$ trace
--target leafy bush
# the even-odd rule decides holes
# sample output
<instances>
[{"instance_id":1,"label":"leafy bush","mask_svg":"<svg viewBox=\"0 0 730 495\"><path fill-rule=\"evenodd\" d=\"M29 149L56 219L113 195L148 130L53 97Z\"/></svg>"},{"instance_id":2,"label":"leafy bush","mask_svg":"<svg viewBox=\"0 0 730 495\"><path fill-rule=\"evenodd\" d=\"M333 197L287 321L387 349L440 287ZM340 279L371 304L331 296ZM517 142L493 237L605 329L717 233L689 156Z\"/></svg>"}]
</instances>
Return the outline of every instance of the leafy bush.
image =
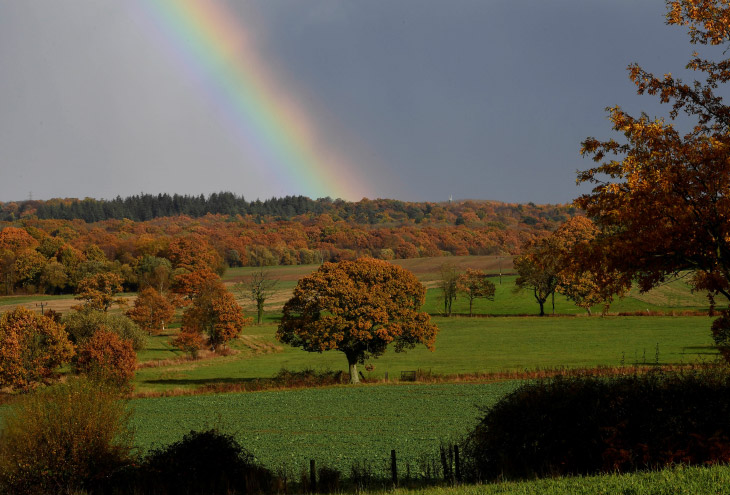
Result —
<instances>
[{"instance_id":1,"label":"leafy bush","mask_svg":"<svg viewBox=\"0 0 730 495\"><path fill-rule=\"evenodd\" d=\"M657 373L607 378L581 377L560 378L524 385L504 398L487 412L465 443L467 474L476 479L521 478L548 475L583 474L655 468L674 463L693 464L707 464L730 461L730 375L726 371L707 370L668 374Z\"/></svg>"},{"instance_id":2,"label":"leafy bush","mask_svg":"<svg viewBox=\"0 0 730 495\"><path fill-rule=\"evenodd\" d=\"M130 413L121 401L118 391L106 385L78 379L23 396L9 407L3 415L2 422L4 426L0 434L0 491L16 494L51 494L66 493L88 487L128 462L131 454L132 438L128 425Z\"/></svg>"},{"instance_id":3,"label":"leafy bush","mask_svg":"<svg viewBox=\"0 0 730 495\"><path fill-rule=\"evenodd\" d=\"M144 348L146 341L145 335L138 325L125 315L100 311L96 310L85 309L80 311L72 312L64 317L63 321L70 338L76 345L80 345L90 338L102 327L111 332L115 333L121 338L130 341L135 351L138 351Z\"/></svg>"},{"instance_id":4,"label":"leafy bush","mask_svg":"<svg viewBox=\"0 0 730 495\"><path fill-rule=\"evenodd\" d=\"M206 344L206 340L201 333L194 331L182 330L176 337L169 339L169 344L189 354L192 359L197 359L200 351Z\"/></svg>"},{"instance_id":5,"label":"leafy bush","mask_svg":"<svg viewBox=\"0 0 730 495\"><path fill-rule=\"evenodd\" d=\"M133 379L136 367L137 358L130 341L121 339L118 335L101 328L90 339L86 340L78 350L74 362L75 368L78 373L89 375L103 381L109 381L117 385L124 385Z\"/></svg>"},{"instance_id":6,"label":"leafy bush","mask_svg":"<svg viewBox=\"0 0 730 495\"><path fill-rule=\"evenodd\" d=\"M151 451L141 467L139 481L142 492L159 494L246 493L267 491L272 485L273 475L267 470L254 464L253 457L230 435L222 433L215 429L200 432L192 431L181 440L161 449Z\"/></svg>"}]
</instances>

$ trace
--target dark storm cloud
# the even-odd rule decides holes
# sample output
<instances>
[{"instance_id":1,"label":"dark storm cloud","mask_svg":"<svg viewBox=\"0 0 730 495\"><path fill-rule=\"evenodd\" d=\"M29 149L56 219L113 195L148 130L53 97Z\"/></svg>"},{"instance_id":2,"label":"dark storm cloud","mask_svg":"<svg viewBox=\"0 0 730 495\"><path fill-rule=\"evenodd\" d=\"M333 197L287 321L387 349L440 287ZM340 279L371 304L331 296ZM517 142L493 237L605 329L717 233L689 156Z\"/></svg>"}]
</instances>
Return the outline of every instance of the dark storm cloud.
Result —
<instances>
[{"instance_id":1,"label":"dark storm cloud","mask_svg":"<svg viewBox=\"0 0 730 495\"><path fill-rule=\"evenodd\" d=\"M552 1L370 1L366 2L261 0L254 2L229 2L229 7L251 30L263 57L309 111L322 137L365 170L375 187L369 196L416 200L445 200L448 196L522 202L566 202L577 195L574 170L592 165L578 157L580 141L590 135L611 136L603 108L620 103L635 112L663 113L651 97L637 97L624 69L633 60L658 73L680 72L691 51L683 31L663 24L664 1ZM24 199L31 190L36 198L67 196L109 197L145 192L205 193L228 189L251 198L289 193L259 176L200 88L155 36L134 2L76 0L71 2L10 1L0 4L0 109L0 200Z\"/></svg>"}]
</instances>

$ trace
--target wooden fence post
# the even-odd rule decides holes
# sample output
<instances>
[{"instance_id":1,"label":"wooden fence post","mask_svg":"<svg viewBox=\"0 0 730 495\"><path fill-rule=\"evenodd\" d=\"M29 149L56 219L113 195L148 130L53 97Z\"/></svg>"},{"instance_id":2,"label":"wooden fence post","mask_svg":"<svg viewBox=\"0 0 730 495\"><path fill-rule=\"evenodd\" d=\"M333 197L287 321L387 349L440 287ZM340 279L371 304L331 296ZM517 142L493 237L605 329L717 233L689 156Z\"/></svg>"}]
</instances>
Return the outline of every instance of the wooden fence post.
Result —
<instances>
[{"instance_id":1,"label":"wooden fence post","mask_svg":"<svg viewBox=\"0 0 730 495\"><path fill-rule=\"evenodd\" d=\"M317 491L316 484L317 484L316 475L315 460L311 458L310 463L310 489L313 494Z\"/></svg>"},{"instance_id":2,"label":"wooden fence post","mask_svg":"<svg viewBox=\"0 0 730 495\"><path fill-rule=\"evenodd\" d=\"M392 481L395 487L398 483L396 453L395 449L391 449L391 467Z\"/></svg>"}]
</instances>

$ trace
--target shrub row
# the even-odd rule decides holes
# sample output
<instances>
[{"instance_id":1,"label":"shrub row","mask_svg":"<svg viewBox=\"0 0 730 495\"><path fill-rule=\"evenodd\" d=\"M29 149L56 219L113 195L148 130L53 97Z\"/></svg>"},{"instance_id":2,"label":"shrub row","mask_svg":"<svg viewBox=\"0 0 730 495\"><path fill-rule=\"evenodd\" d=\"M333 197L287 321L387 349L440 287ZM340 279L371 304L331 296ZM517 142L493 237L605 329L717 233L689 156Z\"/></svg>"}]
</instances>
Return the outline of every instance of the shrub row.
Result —
<instances>
[{"instance_id":1,"label":"shrub row","mask_svg":"<svg viewBox=\"0 0 730 495\"><path fill-rule=\"evenodd\" d=\"M476 428L465 441L464 448L468 465L466 471L472 479L518 478L652 469L671 464L707 464L730 461L730 373L709 368L704 370L684 371L676 373L651 372L647 374L615 377L560 377L524 385L505 397L485 414Z\"/></svg>"}]
</instances>

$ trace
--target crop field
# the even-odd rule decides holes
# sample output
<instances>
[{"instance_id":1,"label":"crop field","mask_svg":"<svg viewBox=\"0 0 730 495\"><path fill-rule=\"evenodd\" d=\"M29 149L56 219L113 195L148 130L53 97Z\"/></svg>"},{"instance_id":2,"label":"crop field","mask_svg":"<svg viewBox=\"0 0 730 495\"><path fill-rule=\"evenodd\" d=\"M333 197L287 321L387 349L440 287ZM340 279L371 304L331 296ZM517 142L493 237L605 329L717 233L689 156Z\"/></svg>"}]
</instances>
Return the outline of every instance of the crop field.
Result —
<instances>
[{"instance_id":1,"label":"crop field","mask_svg":"<svg viewBox=\"0 0 730 495\"><path fill-rule=\"evenodd\" d=\"M143 399L131 400L137 445L144 450L167 444L180 438L191 430L215 426L232 434L265 465L273 469L284 467L297 476L308 467L309 459L315 459L318 464L336 467L347 473L354 462L367 461L377 472L385 472L391 449L396 449L403 470L408 462L414 475L425 455L437 452L440 441L454 439L468 432L478 421L480 407L491 405L518 385L516 381L485 384L347 386L297 390Z\"/></svg>"}]
</instances>

